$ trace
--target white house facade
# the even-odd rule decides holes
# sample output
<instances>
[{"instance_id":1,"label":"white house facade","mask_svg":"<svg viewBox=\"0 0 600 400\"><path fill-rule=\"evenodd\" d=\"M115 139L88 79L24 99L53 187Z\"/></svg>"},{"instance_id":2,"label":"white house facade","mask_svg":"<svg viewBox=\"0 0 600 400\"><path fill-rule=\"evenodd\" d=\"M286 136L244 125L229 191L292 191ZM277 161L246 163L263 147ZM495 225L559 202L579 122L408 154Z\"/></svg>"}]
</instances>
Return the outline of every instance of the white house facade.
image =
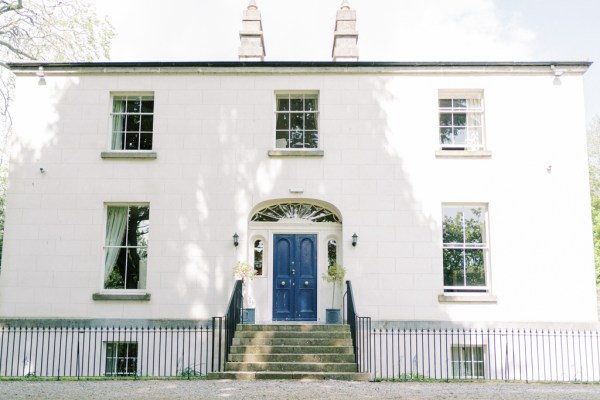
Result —
<instances>
[{"instance_id":1,"label":"white house facade","mask_svg":"<svg viewBox=\"0 0 600 400\"><path fill-rule=\"evenodd\" d=\"M7 319L59 319L202 320L224 313L234 281L232 269L237 261L248 262L259 275L249 284L257 321L323 321L332 301L332 286L321 278L333 261L346 267L360 312L378 321L591 323L597 320L588 182L582 82L588 62L462 63L302 62L239 62L117 63L15 63L10 66L17 77L15 113L0 290L0 317ZM342 291L336 292L334 306L340 307Z\"/></svg>"}]
</instances>

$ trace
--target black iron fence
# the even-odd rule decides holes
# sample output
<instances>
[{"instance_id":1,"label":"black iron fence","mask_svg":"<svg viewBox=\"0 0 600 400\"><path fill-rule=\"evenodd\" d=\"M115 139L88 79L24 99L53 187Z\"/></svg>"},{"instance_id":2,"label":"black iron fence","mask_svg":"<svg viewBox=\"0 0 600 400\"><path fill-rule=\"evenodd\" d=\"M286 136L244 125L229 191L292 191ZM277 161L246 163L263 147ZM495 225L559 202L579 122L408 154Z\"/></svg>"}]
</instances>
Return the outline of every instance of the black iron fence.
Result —
<instances>
[{"instance_id":1,"label":"black iron fence","mask_svg":"<svg viewBox=\"0 0 600 400\"><path fill-rule=\"evenodd\" d=\"M471 329L449 330L409 329L376 329L371 331L372 352L370 373L374 379L397 380L458 380L462 379L475 380L531 381L566 382L600 382L600 333L595 331L497 329Z\"/></svg>"},{"instance_id":2,"label":"black iron fence","mask_svg":"<svg viewBox=\"0 0 600 400\"><path fill-rule=\"evenodd\" d=\"M206 375L215 365L214 329L207 327L165 328L122 328L118 327L76 328L0 327L0 376L9 377L84 377L107 376L156 377L190 377Z\"/></svg>"}]
</instances>

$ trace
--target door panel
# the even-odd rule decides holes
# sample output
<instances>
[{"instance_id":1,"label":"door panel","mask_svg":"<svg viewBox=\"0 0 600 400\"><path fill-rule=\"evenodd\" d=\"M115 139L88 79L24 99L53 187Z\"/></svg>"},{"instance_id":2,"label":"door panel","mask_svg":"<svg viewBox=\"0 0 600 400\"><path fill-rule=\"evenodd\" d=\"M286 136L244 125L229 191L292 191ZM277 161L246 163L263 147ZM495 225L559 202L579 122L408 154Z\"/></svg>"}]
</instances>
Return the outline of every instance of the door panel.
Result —
<instances>
[{"instance_id":1,"label":"door panel","mask_svg":"<svg viewBox=\"0 0 600 400\"><path fill-rule=\"evenodd\" d=\"M317 281L316 276L317 256L316 245L317 235L274 235L273 314L273 320L293 320L312 321L316 320L317 294Z\"/></svg>"}]
</instances>

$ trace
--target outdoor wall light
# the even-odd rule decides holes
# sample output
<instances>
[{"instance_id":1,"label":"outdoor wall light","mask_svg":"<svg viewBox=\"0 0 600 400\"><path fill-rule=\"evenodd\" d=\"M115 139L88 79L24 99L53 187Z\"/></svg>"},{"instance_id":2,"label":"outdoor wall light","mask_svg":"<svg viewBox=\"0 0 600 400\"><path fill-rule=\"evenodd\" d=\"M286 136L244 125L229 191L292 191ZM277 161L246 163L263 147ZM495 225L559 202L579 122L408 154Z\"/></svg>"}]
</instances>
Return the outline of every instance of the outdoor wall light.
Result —
<instances>
[{"instance_id":1,"label":"outdoor wall light","mask_svg":"<svg viewBox=\"0 0 600 400\"><path fill-rule=\"evenodd\" d=\"M43 66L39 66L38 71L36 72L36 76L39 78L38 85L41 86L47 85L46 84L45 75Z\"/></svg>"},{"instance_id":2,"label":"outdoor wall light","mask_svg":"<svg viewBox=\"0 0 600 400\"><path fill-rule=\"evenodd\" d=\"M239 235L236 233L234 233L233 238L233 243L236 248L239 244Z\"/></svg>"},{"instance_id":3,"label":"outdoor wall light","mask_svg":"<svg viewBox=\"0 0 600 400\"><path fill-rule=\"evenodd\" d=\"M355 247L356 247L358 238L358 236L355 232L352 236L352 246Z\"/></svg>"}]
</instances>

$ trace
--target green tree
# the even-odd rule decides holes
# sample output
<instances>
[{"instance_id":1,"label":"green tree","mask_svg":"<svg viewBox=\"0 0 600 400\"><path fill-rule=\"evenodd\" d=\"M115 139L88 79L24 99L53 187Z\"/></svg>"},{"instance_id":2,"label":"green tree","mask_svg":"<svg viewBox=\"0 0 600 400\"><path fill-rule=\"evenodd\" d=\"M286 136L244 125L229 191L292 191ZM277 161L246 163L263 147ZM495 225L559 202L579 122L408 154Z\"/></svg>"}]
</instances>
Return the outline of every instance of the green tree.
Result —
<instances>
[{"instance_id":1,"label":"green tree","mask_svg":"<svg viewBox=\"0 0 600 400\"><path fill-rule=\"evenodd\" d=\"M588 130L588 144L589 166L589 173L591 198L593 229L594 248L596 279L596 283L600 285L600 116L596 116Z\"/></svg>"},{"instance_id":2,"label":"green tree","mask_svg":"<svg viewBox=\"0 0 600 400\"><path fill-rule=\"evenodd\" d=\"M11 129L10 108L14 86L14 77L4 64L8 61L29 60L64 62L69 61L90 61L103 57L108 59L110 42L114 35L113 28L108 21L99 19L91 5L84 0L0 0L0 260L3 239L4 221L4 206L6 187L6 175L8 160L6 149Z\"/></svg>"}]
</instances>

